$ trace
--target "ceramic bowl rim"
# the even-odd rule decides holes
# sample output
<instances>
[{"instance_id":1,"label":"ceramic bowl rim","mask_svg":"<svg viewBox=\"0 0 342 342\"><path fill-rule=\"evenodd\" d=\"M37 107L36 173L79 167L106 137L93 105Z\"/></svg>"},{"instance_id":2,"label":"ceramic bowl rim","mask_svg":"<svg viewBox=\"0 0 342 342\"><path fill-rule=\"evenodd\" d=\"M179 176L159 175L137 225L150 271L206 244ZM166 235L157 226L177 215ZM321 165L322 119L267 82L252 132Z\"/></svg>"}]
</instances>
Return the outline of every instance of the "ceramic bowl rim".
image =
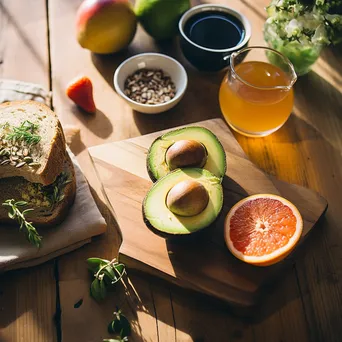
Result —
<instances>
[{"instance_id":1,"label":"ceramic bowl rim","mask_svg":"<svg viewBox=\"0 0 342 342\"><path fill-rule=\"evenodd\" d=\"M227 53L236 51L242 48L247 44L251 37L251 26L250 22L245 15L227 6L216 4L203 4L191 8L183 14L179 22L178 26L182 37L189 43L199 49L210 52L219 53ZM243 40L237 45L233 47L225 49L215 49L207 48L203 46L197 44L187 37L184 31L184 27L186 22L194 15L203 11L209 11L213 9L231 14L239 20L242 24L245 30L245 36Z\"/></svg>"}]
</instances>

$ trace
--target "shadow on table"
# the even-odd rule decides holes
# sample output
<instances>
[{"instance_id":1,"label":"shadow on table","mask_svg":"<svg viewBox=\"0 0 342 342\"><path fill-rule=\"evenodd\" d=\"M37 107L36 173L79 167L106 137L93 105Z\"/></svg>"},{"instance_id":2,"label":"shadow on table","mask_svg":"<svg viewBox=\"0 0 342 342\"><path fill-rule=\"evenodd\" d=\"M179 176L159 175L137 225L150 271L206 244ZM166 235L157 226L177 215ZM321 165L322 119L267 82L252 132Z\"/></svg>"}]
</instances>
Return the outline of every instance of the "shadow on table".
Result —
<instances>
[{"instance_id":1,"label":"shadow on table","mask_svg":"<svg viewBox=\"0 0 342 342\"><path fill-rule=\"evenodd\" d=\"M190 65L181 53L177 39L170 40L158 43L149 37L139 28L137 36L131 45L125 50L117 54L109 55L102 55L92 54L92 60L95 67L110 86L114 89L113 84L113 75L118 66L126 59L134 55L145 52L157 52L166 54L178 60L186 69L188 76L188 86L184 97L176 107L164 113L153 115L149 115L133 111L134 120L141 134L145 134L168 128L203 120L220 117L221 114L218 101L218 93L220 84L226 72L213 73L201 72Z\"/></svg>"},{"instance_id":2,"label":"shadow on table","mask_svg":"<svg viewBox=\"0 0 342 342\"><path fill-rule=\"evenodd\" d=\"M75 106L71 107L72 112L90 131L94 134L100 138L105 139L109 137L113 131L113 126L111 122L108 118L103 112L96 108L96 113L84 113L82 110Z\"/></svg>"},{"instance_id":3,"label":"shadow on table","mask_svg":"<svg viewBox=\"0 0 342 342\"><path fill-rule=\"evenodd\" d=\"M171 128L182 125L194 123L196 122L220 117L221 113L218 100L218 95L220 84L224 76L225 72L217 73L203 73L188 65L185 65L188 76L188 86L183 98L175 107L168 111L163 113L152 115L148 115L134 111L134 120L141 134L146 134L165 129Z\"/></svg>"},{"instance_id":4,"label":"shadow on table","mask_svg":"<svg viewBox=\"0 0 342 342\"><path fill-rule=\"evenodd\" d=\"M165 335L165 325L170 328L170 335L176 328L177 341L182 340L180 336L189 341L217 341L222 340L222 329L226 332L227 341L240 340L248 340L248 335L254 328L259 329L258 325L270 320L273 316L285 311L285 315L296 312L303 319L301 296L297 281L297 271L295 265L290 261L277 279L264 288L264 296L259 305L247 311L232 307L223 302L211 297L189 290L181 288L154 277L135 272L130 272L133 286L126 294L125 310L132 322L133 330L133 341L149 341L153 339L145 338L146 332L142 331L139 324L139 320L143 314L145 325L147 318L151 320L151 330L154 330L153 323L154 321L161 326ZM133 290L135 283L140 283L142 278L150 286L151 292L150 294ZM320 231L317 227L310 238L320 239ZM305 246L295 257L301 258L300 254L305 253ZM274 329L279 329L279 334L281 334L280 322ZM201 267L194 263L193 267ZM292 306L292 312L287 308ZM220 329L217 327L225 327Z\"/></svg>"}]
</instances>

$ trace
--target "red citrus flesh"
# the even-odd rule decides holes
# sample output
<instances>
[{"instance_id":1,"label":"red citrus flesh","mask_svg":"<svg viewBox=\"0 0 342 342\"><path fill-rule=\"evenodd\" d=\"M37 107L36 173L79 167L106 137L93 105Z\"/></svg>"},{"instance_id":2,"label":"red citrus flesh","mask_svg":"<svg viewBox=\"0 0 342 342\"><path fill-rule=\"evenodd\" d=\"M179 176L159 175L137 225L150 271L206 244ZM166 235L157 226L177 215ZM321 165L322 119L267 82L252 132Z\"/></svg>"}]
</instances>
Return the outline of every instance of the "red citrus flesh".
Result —
<instances>
[{"instance_id":1,"label":"red citrus flesh","mask_svg":"<svg viewBox=\"0 0 342 342\"><path fill-rule=\"evenodd\" d=\"M298 241L301 235L303 226L302 219L298 210L292 203L278 196L272 195L257 195L246 198L235 205L227 215L225 226L225 237L228 247L235 256L244 261L255 264L266 265L272 264L284 258L294 247Z\"/></svg>"}]
</instances>

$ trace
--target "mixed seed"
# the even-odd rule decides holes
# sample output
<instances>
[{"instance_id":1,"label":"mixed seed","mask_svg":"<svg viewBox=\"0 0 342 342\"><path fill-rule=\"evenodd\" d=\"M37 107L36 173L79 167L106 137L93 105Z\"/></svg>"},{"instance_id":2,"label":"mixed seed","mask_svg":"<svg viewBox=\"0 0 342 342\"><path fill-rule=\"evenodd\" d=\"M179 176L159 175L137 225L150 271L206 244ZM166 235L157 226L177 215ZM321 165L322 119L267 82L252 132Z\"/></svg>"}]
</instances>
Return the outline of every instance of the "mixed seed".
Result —
<instances>
[{"instance_id":1,"label":"mixed seed","mask_svg":"<svg viewBox=\"0 0 342 342\"><path fill-rule=\"evenodd\" d=\"M176 93L176 89L175 85L169 76L164 73L163 70L157 69L139 69L134 73L127 78L125 82L125 87L124 91L127 96L134 101L144 104L155 105L164 103L169 101L174 98Z\"/></svg>"},{"instance_id":2,"label":"mixed seed","mask_svg":"<svg viewBox=\"0 0 342 342\"><path fill-rule=\"evenodd\" d=\"M42 184L34 183L28 183L27 187L23 189L20 186L22 200L26 201L29 205L33 205L36 207L48 207L51 213L57 204L58 205L65 197L64 192L65 186L72 181L71 174L66 172L62 172L51 185L43 186Z\"/></svg>"},{"instance_id":3,"label":"mixed seed","mask_svg":"<svg viewBox=\"0 0 342 342\"><path fill-rule=\"evenodd\" d=\"M40 141L40 136L34 134L34 131L39 127L35 125L28 121L24 121L19 127L10 127L7 123L1 126L2 130L0 137L0 165L10 165L17 168L21 168L25 165L32 167L36 167L41 165L33 159L31 151L32 146L36 144Z\"/></svg>"}]
</instances>

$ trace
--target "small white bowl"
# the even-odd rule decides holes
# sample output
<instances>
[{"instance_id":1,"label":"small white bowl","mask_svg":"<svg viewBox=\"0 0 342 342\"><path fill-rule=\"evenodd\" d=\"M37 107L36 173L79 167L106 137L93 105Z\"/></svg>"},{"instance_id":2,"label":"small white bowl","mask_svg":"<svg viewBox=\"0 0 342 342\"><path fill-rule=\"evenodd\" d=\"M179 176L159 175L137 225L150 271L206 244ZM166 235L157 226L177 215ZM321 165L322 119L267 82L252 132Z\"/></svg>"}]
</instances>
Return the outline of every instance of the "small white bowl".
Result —
<instances>
[{"instance_id":1,"label":"small white bowl","mask_svg":"<svg viewBox=\"0 0 342 342\"><path fill-rule=\"evenodd\" d=\"M166 55L155 53L145 53L136 55L124 61L116 70L114 74L114 85L116 92L135 110L147 114L157 114L168 110L172 108L180 101L184 94L187 87L188 77L187 79L187 74L183 66L176 60ZM124 85L127 78L139 69L145 69L161 69L169 76L175 85L176 89L175 97L169 101L161 104L154 105L137 103L124 94Z\"/></svg>"}]
</instances>

